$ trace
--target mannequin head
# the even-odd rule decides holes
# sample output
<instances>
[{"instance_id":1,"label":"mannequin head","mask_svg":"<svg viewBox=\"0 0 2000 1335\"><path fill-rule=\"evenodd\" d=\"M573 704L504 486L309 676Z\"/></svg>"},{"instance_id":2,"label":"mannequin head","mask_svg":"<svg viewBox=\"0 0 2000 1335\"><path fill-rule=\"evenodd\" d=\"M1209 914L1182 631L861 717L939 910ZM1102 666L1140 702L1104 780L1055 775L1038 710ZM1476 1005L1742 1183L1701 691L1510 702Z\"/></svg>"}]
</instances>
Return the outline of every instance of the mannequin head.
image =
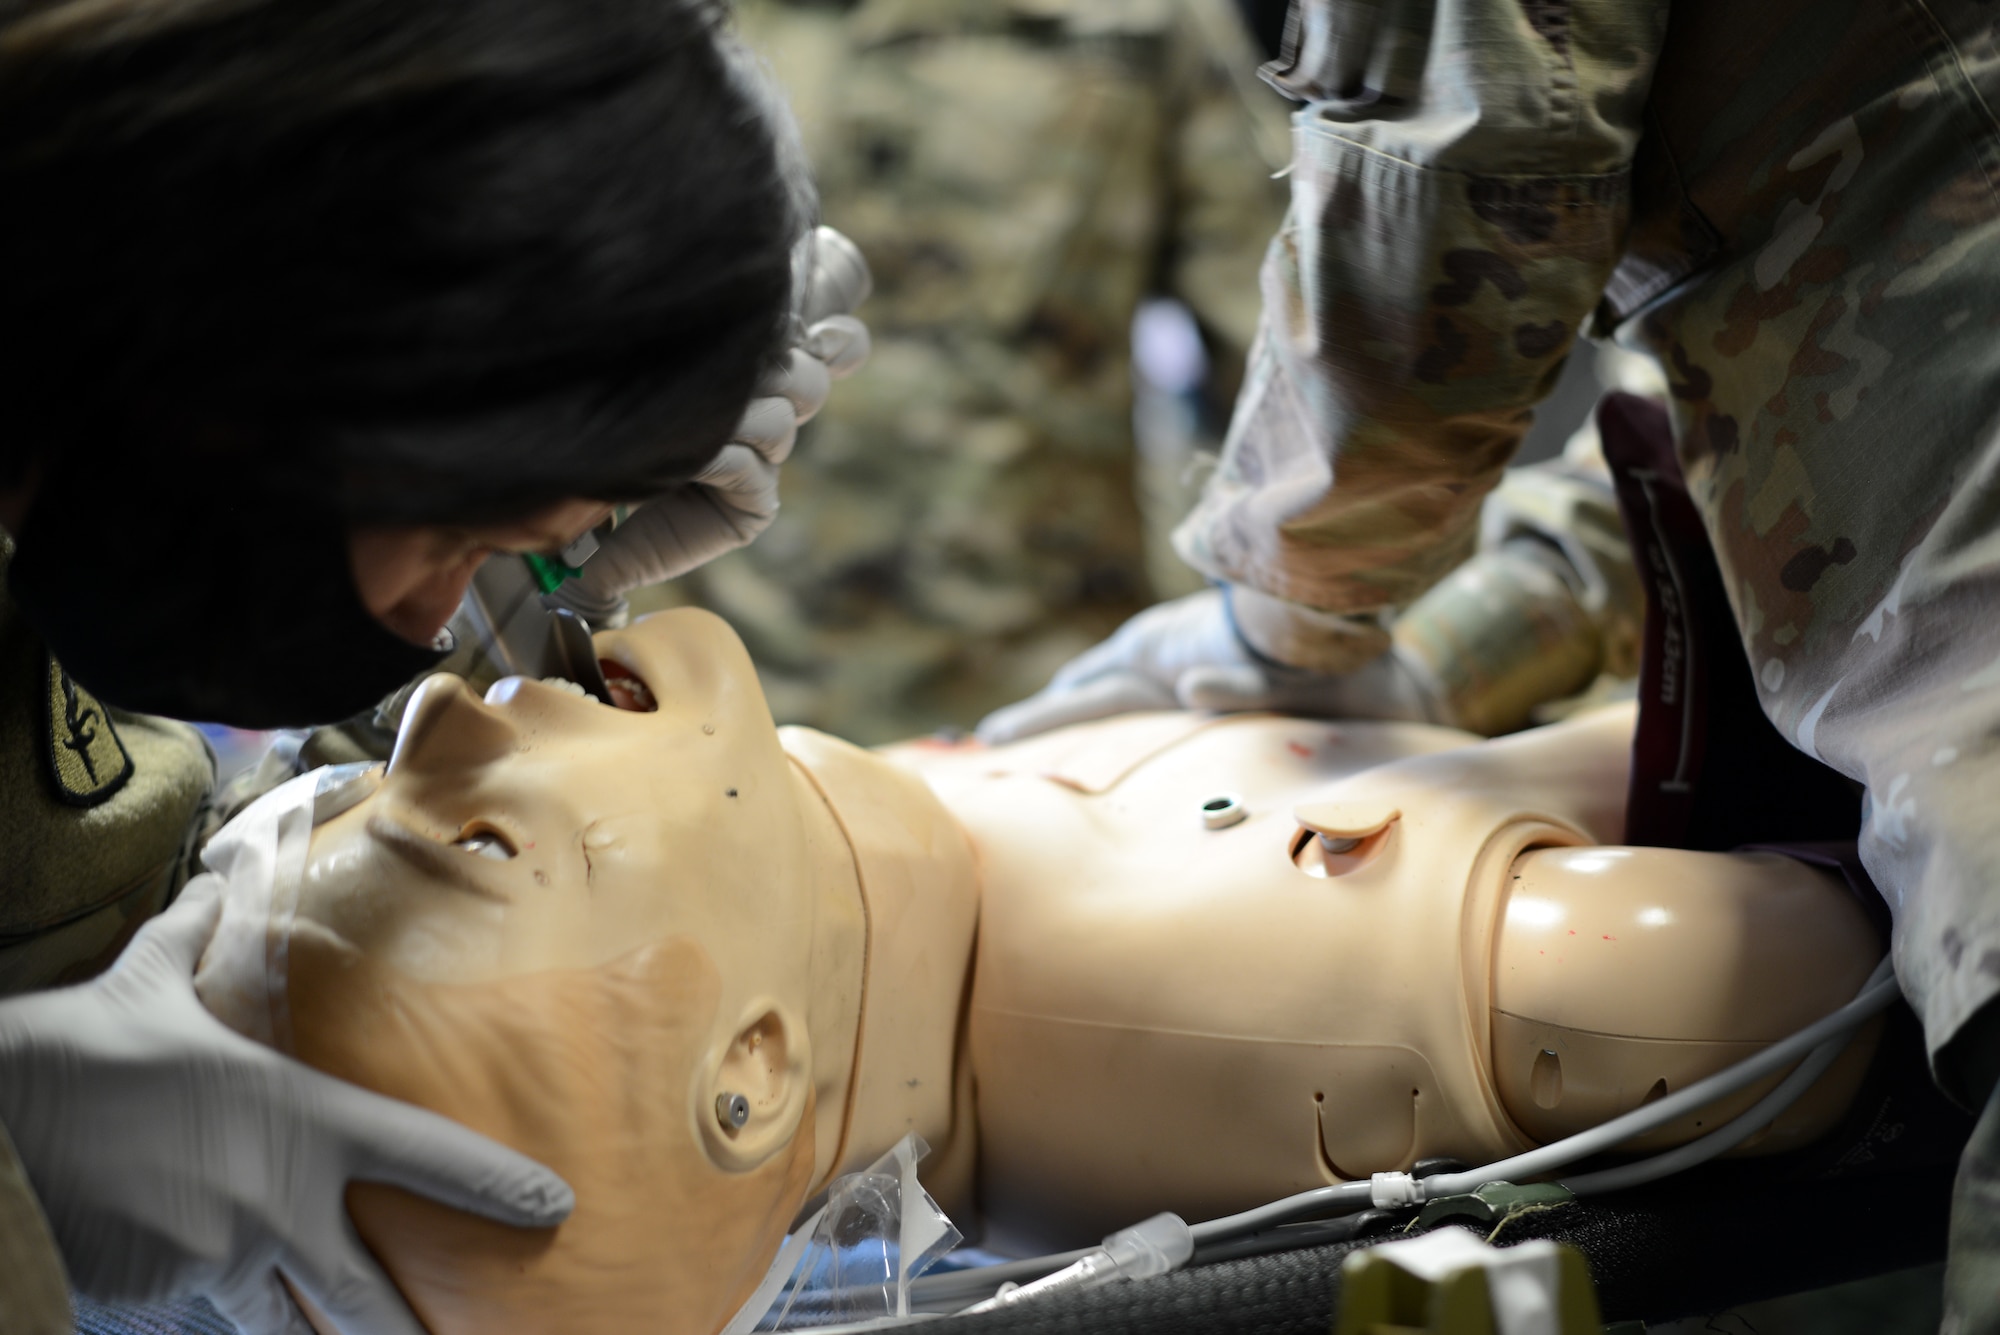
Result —
<instances>
[{"instance_id":1,"label":"mannequin head","mask_svg":"<svg viewBox=\"0 0 2000 1335\"><path fill-rule=\"evenodd\" d=\"M411 706L388 771L370 797L315 828L293 904L272 903L270 938L284 942L271 1033L309 1064L455 1118L549 1163L577 1187L577 1214L555 1234L518 1234L384 1188L356 1187L349 1201L358 1226L434 1331L501 1329L507 1304L527 1302L549 1328L715 1329L750 1289L839 1139L859 1006L864 927L852 863L809 779L784 755L741 644L716 618L692 610L597 642L604 658L648 685L657 710L618 711L552 686L510 678L480 701L456 677L431 678ZM748 1101L741 1127L717 1113L732 1095ZM213 985L233 966L212 952L203 969Z\"/></svg>"}]
</instances>

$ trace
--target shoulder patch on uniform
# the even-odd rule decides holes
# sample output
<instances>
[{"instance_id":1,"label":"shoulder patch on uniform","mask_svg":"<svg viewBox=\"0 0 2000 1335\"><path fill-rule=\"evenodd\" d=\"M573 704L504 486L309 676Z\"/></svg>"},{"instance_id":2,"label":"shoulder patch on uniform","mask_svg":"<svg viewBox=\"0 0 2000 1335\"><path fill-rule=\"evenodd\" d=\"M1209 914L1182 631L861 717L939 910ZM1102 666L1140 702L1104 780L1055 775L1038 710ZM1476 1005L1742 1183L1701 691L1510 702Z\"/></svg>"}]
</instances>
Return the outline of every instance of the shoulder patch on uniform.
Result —
<instances>
[{"instance_id":1,"label":"shoulder patch on uniform","mask_svg":"<svg viewBox=\"0 0 2000 1335\"><path fill-rule=\"evenodd\" d=\"M109 800L124 786L135 766L106 710L94 696L71 678L51 654L46 655L43 751L59 802L72 806L93 807Z\"/></svg>"}]
</instances>

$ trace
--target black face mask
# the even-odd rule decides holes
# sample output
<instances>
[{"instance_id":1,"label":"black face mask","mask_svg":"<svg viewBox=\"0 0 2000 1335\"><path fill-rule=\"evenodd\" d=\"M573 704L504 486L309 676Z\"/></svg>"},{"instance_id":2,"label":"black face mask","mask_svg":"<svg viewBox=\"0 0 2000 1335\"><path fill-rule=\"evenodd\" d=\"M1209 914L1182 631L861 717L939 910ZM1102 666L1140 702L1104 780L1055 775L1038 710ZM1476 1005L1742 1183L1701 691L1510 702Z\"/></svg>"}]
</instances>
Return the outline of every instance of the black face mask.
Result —
<instances>
[{"instance_id":1,"label":"black face mask","mask_svg":"<svg viewBox=\"0 0 2000 1335\"><path fill-rule=\"evenodd\" d=\"M362 605L349 565L347 527L331 508L308 503L247 478L189 480L157 468L109 468L100 476L67 460L44 478L18 540L7 583L14 602L70 675L107 703L133 711L257 729L330 723L356 715L444 658L441 650L411 645L376 621Z\"/></svg>"}]
</instances>

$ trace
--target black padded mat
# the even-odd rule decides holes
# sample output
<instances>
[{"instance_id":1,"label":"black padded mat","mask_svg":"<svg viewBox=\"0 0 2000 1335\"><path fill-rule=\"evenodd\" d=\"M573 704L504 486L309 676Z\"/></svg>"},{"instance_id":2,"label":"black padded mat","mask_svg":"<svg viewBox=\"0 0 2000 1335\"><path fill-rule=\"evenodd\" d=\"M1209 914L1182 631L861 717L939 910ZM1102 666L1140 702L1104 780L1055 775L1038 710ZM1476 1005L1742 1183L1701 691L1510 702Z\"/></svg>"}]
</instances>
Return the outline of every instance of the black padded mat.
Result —
<instances>
[{"instance_id":1,"label":"black padded mat","mask_svg":"<svg viewBox=\"0 0 2000 1335\"><path fill-rule=\"evenodd\" d=\"M1630 1193L1612 1202L1580 1202L1509 1224L1497 1243L1547 1238L1577 1247L1589 1261L1606 1319L1661 1322L1919 1265L1943 1257L1951 1170L1932 1168L1867 1183L1864 1191L1843 1180L1746 1192L1687 1183L1669 1192ZM1150 1280L1046 1299L1014 1310L925 1322L920 1330L938 1335L1291 1335L1325 1335L1338 1302L1340 1266L1347 1254L1400 1234L1403 1219L1383 1216L1366 1236L1344 1243L1222 1262ZM204 1303L114 1309L79 1299L77 1335L231 1335L232 1327Z\"/></svg>"},{"instance_id":2,"label":"black padded mat","mask_svg":"<svg viewBox=\"0 0 2000 1335\"><path fill-rule=\"evenodd\" d=\"M1713 1163L1650 1186L1517 1218L1494 1239L1502 1245L1543 1237L1577 1247L1589 1261L1606 1320L1669 1321L1926 1264L1944 1257L1952 1177L1973 1120L1944 1100L1929 1081L1920 1028L1905 1005L1888 1011L1880 1049L1842 1124L1810 1147L1787 1156ZM1046 1298L1012 1310L925 1322L919 1330L938 1335L1325 1335L1338 1302L1340 1265L1348 1253L1399 1235L1416 1211L1370 1213L1330 1227L1319 1236L1355 1235L1341 1242L1262 1255L1243 1255L1257 1240L1229 1245L1233 1257L1150 1280ZM204 1302L118 1309L78 1299L77 1335L231 1335L231 1326Z\"/></svg>"},{"instance_id":3,"label":"black padded mat","mask_svg":"<svg viewBox=\"0 0 2000 1335\"><path fill-rule=\"evenodd\" d=\"M1614 1203L1580 1202L1509 1224L1496 1242L1503 1245L1544 1237L1579 1248L1590 1264L1606 1320L1660 1322L1715 1312L1749 1302L1899 1270L1942 1258L1951 1179L1949 1170L1933 1168L1891 1179L1876 1179L1858 1196L1851 1183L1833 1181L1743 1194L1682 1188L1670 1193L1630 1193ZM928 1322L920 1329L938 1335L1310 1335L1325 1335L1337 1309L1341 1263L1349 1253L1401 1235L1402 1219L1380 1219L1372 1234L1349 1242L1205 1266L1150 1280L1045 1299L1016 1309Z\"/></svg>"},{"instance_id":4,"label":"black padded mat","mask_svg":"<svg viewBox=\"0 0 2000 1335\"><path fill-rule=\"evenodd\" d=\"M207 1303L199 1299L140 1307L108 1306L80 1296L73 1298L77 1335L235 1335L235 1327Z\"/></svg>"}]
</instances>

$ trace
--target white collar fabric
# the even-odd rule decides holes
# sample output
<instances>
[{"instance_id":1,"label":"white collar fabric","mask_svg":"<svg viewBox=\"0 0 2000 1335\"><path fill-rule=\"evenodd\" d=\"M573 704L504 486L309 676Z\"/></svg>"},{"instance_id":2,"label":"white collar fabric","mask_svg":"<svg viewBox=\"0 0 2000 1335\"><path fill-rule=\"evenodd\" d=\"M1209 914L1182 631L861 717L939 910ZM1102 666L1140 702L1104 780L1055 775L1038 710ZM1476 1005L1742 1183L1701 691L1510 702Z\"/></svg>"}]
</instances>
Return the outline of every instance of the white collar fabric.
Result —
<instances>
[{"instance_id":1,"label":"white collar fabric","mask_svg":"<svg viewBox=\"0 0 2000 1335\"><path fill-rule=\"evenodd\" d=\"M365 764L326 767L291 779L259 797L214 835L201 856L205 870L187 889L205 881L218 884L223 911L195 974L195 989L206 1008L236 1032L284 1053L293 1051L288 1000L288 953L313 826L360 802L380 782L381 766Z\"/></svg>"}]
</instances>

